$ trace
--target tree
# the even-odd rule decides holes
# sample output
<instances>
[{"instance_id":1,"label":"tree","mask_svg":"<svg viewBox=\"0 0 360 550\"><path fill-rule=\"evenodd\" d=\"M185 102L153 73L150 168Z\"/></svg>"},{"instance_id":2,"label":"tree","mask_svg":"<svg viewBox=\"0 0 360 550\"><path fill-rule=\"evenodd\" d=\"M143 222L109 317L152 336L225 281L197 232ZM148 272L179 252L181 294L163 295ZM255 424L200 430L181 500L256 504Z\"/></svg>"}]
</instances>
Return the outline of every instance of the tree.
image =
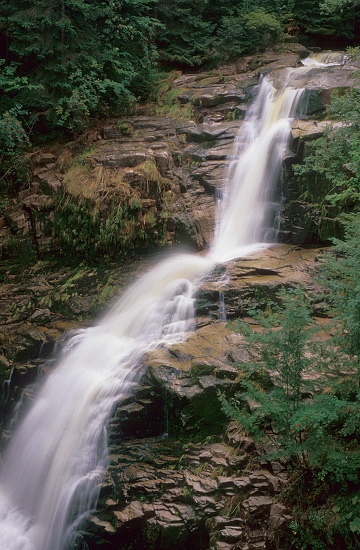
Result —
<instances>
[{"instance_id":1,"label":"tree","mask_svg":"<svg viewBox=\"0 0 360 550\"><path fill-rule=\"evenodd\" d=\"M160 52L160 58L162 63L178 66L200 66L210 57L213 46L213 40L212 36L215 26L214 22L208 18L209 0L199 0L196 2L190 2L187 0L173 0L170 10L167 0L158 0L156 10L156 14L163 26L159 31L157 38L157 42Z\"/></svg>"},{"instance_id":2,"label":"tree","mask_svg":"<svg viewBox=\"0 0 360 550\"><path fill-rule=\"evenodd\" d=\"M332 13L338 11L336 10L341 10L348 7L355 8L359 6L360 5L360 1L358 0L323 0L320 4L321 11L325 12L326 13Z\"/></svg>"},{"instance_id":3,"label":"tree","mask_svg":"<svg viewBox=\"0 0 360 550\"><path fill-rule=\"evenodd\" d=\"M315 35L320 35L340 37L345 37L349 39L355 38L356 34L357 15L349 4L344 2L342 10L336 9L330 10L326 10L325 3L320 0L294 0L293 15L296 23L304 32Z\"/></svg>"},{"instance_id":4,"label":"tree","mask_svg":"<svg viewBox=\"0 0 360 550\"><path fill-rule=\"evenodd\" d=\"M331 119L340 121L342 126L336 125L325 130L324 136L313 142L311 153L307 155L302 164L294 167L295 174L310 181L309 189L312 187L324 189L324 198L326 203L348 208L353 208L359 205L360 197L360 91L356 87L343 95L333 98L328 110L328 115Z\"/></svg>"},{"instance_id":5,"label":"tree","mask_svg":"<svg viewBox=\"0 0 360 550\"><path fill-rule=\"evenodd\" d=\"M356 213L340 217L344 227L344 240L334 239L334 245L332 253L327 255L323 271L322 281L327 287L329 291L329 297L334 311L338 329L336 335L336 344L340 347L353 363L356 368L356 376L353 381L352 390L353 397L360 401L360 282L359 278L360 268L360 214Z\"/></svg>"},{"instance_id":6,"label":"tree","mask_svg":"<svg viewBox=\"0 0 360 550\"><path fill-rule=\"evenodd\" d=\"M253 332L245 323L237 326L247 337L249 346L258 351L261 360L242 366L245 372L244 391L238 393L231 402L221 395L222 405L225 413L239 421L257 440L271 446L270 456L274 458L285 457L295 464L299 462L303 464L305 460L302 431L296 425L307 406L303 399L303 394L314 392L314 383L306 380L304 376L311 364L309 358L311 347L310 336L313 332L312 323L303 288L284 291L277 295L281 305L269 303L266 312L249 312L259 322L261 329ZM314 353L310 354L314 362Z\"/></svg>"},{"instance_id":7,"label":"tree","mask_svg":"<svg viewBox=\"0 0 360 550\"><path fill-rule=\"evenodd\" d=\"M174 0L169 11L168 0L158 0L156 15L164 27L158 31L157 42L160 52L160 60L168 64L176 64L182 68L215 64L242 54L254 51L257 47L264 48L272 41L276 40L281 33L282 27L281 19L283 14L287 13L292 0L257 0L250 2L243 0L235 3L230 0L221 0L215 3L205 0L194 3L187 0Z\"/></svg>"},{"instance_id":8,"label":"tree","mask_svg":"<svg viewBox=\"0 0 360 550\"><path fill-rule=\"evenodd\" d=\"M263 8L255 8L248 9L245 13L241 13L237 16L223 17L217 35L216 49L223 58L228 59L234 58L245 53L249 53L259 47L263 49L280 38L282 31L282 25L278 17L273 13L266 12Z\"/></svg>"},{"instance_id":9,"label":"tree","mask_svg":"<svg viewBox=\"0 0 360 550\"><path fill-rule=\"evenodd\" d=\"M2 56L5 60L5 69L15 68L14 79L26 78L31 87L18 87L8 98L11 107L21 108L29 113L28 126L36 125L37 130L59 126L76 132L84 126L90 116L105 114L111 108L119 111L145 92L144 86L139 85L141 78L149 80L154 52L150 42L157 22L149 15L153 0L124 0L120 2L113 0L102 3L92 0L38 0L34 3L29 0L0 0L1 19L0 26L3 47Z\"/></svg>"},{"instance_id":10,"label":"tree","mask_svg":"<svg viewBox=\"0 0 360 550\"><path fill-rule=\"evenodd\" d=\"M283 308L271 305L266 311L256 314L262 330L252 331L244 325L239 326L247 336L250 345L259 352L260 360L249 365L238 365L243 371L243 389L231 401L220 395L224 412L239 422L263 447L263 459L279 458L286 459L291 477L286 492L286 497L294 518L291 525L293 536L292 547L303 550L339 548L358 549L360 540L360 500L358 496L360 485L360 287L359 279L360 260L360 214L343 217L345 231L343 240L335 240L334 250L322 260L319 270L324 290L323 299L330 304L336 330L334 338L318 344L311 331L310 304L306 302L303 289L280 294Z\"/></svg>"}]
</instances>

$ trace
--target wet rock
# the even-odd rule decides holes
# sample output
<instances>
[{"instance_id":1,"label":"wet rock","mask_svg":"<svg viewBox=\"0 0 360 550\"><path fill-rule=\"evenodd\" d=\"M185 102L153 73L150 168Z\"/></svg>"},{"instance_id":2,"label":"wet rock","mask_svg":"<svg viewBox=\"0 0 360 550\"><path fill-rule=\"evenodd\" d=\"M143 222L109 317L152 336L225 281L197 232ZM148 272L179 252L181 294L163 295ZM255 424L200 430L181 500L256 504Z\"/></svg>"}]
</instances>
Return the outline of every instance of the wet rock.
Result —
<instances>
[{"instance_id":1,"label":"wet rock","mask_svg":"<svg viewBox=\"0 0 360 550\"><path fill-rule=\"evenodd\" d=\"M23 388L29 384L31 384L36 381L40 371L42 370L42 363L38 362L27 363L23 363L15 364L14 369L12 375L11 382L14 386L18 386Z\"/></svg>"},{"instance_id":2,"label":"wet rock","mask_svg":"<svg viewBox=\"0 0 360 550\"><path fill-rule=\"evenodd\" d=\"M243 529L240 527L233 527L227 526L227 527L220 531L218 535L219 539L226 542L231 543L233 543L237 542L242 539L243 535Z\"/></svg>"},{"instance_id":3,"label":"wet rock","mask_svg":"<svg viewBox=\"0 0 360 550\"><path fill-rule=\"evenodd\" d=\"M181 549L191 547L202 549L225 548L224 543L235 549L240 543L242 548L265 548L264 544L280 529L286 528L288 517L284 506L272 500L270 479L275 476L268 470L245 471L243 475L233 473L230 464L240 450L236 440L231 448L223 442L195 444L190 443L184 447L176 440L157 438L135 440L117 444L117 455L112 455L107 488L112 488L110 495L107 489L99 507L99 536L114 546L119 540L124 544L128 539L139 550L143 548ZM109 528L109 513L113 518L110 523L116 530L114 534ZM252 495L258 489L264 490L264 495ZM87 536L94 540L94 535L89 528ZM222 476L219 469L229 472ZM162 466L157 465L158 458L162 460ZM265 494L266 485L270 491ZM257 452L248 447L251 453ZM102 525L106 514L108 518ZM169 452L168 460L164 460Z\"/></svg>"},{"instance_id":4,"label":"wet rock","mask_svg":"<svg viewBox=\"0 0 360 550\"><path fill-rule=\"evenodd\" d=\"M132 501L127 507L120 511L113 511L116 518L116 529L119 530L123 525L127 525L127 527L131 528L131 524L137 523L146 516L146 513L152 515L151 507L149 510L149 506L142 503L138 501ZM155 514L155 509L152 513Z\"/></svg>"},{"instance_id":5,"label":"wet rock","mask_svg":"<svg viewBox=\"0 0 360 550\"><path fill-rule=\"evenodd\" d=\"M99 528L107 534L112 534L116 532L115 528L110 522L101 520L95 516L91 518L89 527L90 529L94 529L96 532Z\"/></svg>"},{"instance_id":6,"label":"wet rock","mask_svg":"<svg viewBox=\"0 0 360 550\"><path fill-rule=\"evenodd\" d=\"M185 134L188 142L204 143L208 143L209 148L211 143L211 142L221 140L227 139L233 140L239 129L239 124L235 124L233 121L228 123L208 124L199 125L185 130Z\"/></svg>"},{"instance_id":7,"label":"wet rock","mask_svg":"<svg viewBox=\"0 0 360 550\"><path fill-rule=\"evenodd\" d=\"M221 315L220 302L220 289L222 294L225 313L228 320L245 316L249 308L264 308L269 300L276 301L276 296L285 281L288 286L295 285L301 280L305 286L312 284L308 269L315 261L320 252L319 249L303 250L294 246L282 245L274 245L261 252L261 257L255 254L246 258L229 262L226 266L225 278L223 273L220 287L218 275L210 276L204 283L199 291L197 305L197 311L200 316L207 310L216 320ZM251 357L255 358L256 353L252 350L239 346L236 350L231 346L234 361L239 363L249 361Z\"/></svg>"},{"instance_id":8,"label":"wet rock","mask_svg":"<svg viewBox=\"0 0 360 550\"><path fill-rule=\"evenodd\" d=\"M341 127L341 123L327 120L321 121L301 120L297 120L292 123L291 135L293 140L310 141L317 139L322 136L325 130L331 128L336 128Z\"/></svg>"}]
</instances>

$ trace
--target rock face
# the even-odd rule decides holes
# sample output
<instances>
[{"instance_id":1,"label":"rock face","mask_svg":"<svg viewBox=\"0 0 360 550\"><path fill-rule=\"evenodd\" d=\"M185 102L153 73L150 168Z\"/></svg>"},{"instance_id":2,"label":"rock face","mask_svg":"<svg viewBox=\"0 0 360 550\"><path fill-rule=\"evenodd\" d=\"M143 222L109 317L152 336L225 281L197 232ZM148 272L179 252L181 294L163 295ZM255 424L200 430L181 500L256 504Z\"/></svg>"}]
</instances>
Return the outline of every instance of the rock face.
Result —
<instances>
[{"instance_id":1,"label":"rock face","mask_svg":"<svg viewBox=\"0 0 360 550\"><path fill-rule=\"evenodd\" d=\"M243 336L229 328L221 320L225 309L229 319L247 316L249 307L265 305L266 298L273 298L281 286L294 286L301 282L309 293L317 293L309 275L322 251L279 245L250 258L240 259L219 267L204 281L198 296L197 329L187 340L170 348L160 348L149 353L142 359L143 377L131 396L117 404L109 424L109 469L102 487L98 508L84 528L79 548L86 542L88 548L177 549L191 548L208 549L275 549L286 536L291 518L282 501L281 492L288 482L285 464L261 461L255 443L224 416L218 396L219 392L229 396L242 388L242 365L259 360L256 351L248 348ZM2 300L8 317L4 319L5 332L1 335L1 347L8 369L12 368L12 374L3 386L3 397L15 399L14 392L34 381L38 375L51 368L51 364L36 359L42 345L51 347L63 331L79 325L80 321L69 323L64 315L54 314L53 306L46 307L54 290L51 285L57 283L68 309L68 319L82 306L80 317L93 301L99 278L90 270L75 279L62 274L68 286L61 285L61 277L29 276L26 286L20 287L18 281L3 286ZM17 299L23 318L11 320L11 311L6 308ZM43 307L37 307L34 298L29 302L29 294L42 300ZM25 403L33 398L31 389L25 392ZM7 414L10 404L3 403L2 414ZM87 288L86 303L81 291L82 285ZM117 273L116 285L121 284L123 278ZM67 299L66 288L71 290Z\"/></svg>"},{"instance_id":2,"label":"rock face","mask_svg":"<svg viewBox=\"0 0 360 550\"><path fill-rule=\"evenodd\" d=\"M270 548L274 541L274 536L287 526L291 518L287 510L279 501L280 493L287 481L286 471L280 463L264 465L250 463L250 457L254 458L254 442L239 431L239 426L230 424L225 439L220 442L196 443L188 442L186 450L173 439L151 438L122 443L113 450L106 483L103 488L97 514L89 522L85 538L90 549L96 548L100 530L102 543L110 548L159 549L182 549L186 548L213 549L243 549Z\"/></svg>"},{"instance_id":3,"label":"rock face","mask_svg":"<svg viewBox=\"0 0 360 550\"><path fill-rule=\"evenodd\" d=\"M225 328L223 324L217 323L201 328L185 342L166 350L158 350L144 359L147 370L140 387L136 390L131 403L120 403L110 424L110 465L96 514L90 520L83 536L89 548L96 548L99 540L110 548L165 549L201 548L205 549L270 548L274 538L290 521L289 513L280 501L280 493L287 481L286 467L278 463L260 463L254 442L233 422L225 430L226 422L216 392L221 391L228 395L241 387L241 363L257 357L243 346L243 338ZM138 437L140 424L143 438L134 440L134 436Z\"/></svg>"},{"instance_id":4,"label":"rock face","mask_svg":"<svg viewBox=\"0 0 360 550\"><path fill-rule=\"evenodd\" d=\"M282 548L288 533L291 515L282 502L282 492L288 480L285 464L277 462L263 462L259 457L254 441L243 433L238 424L228 421L222 411L218 395L219 391L229 397L242 389L243 364L260 360L255 349L249 349L243 336L226 327L215 315L220 309L220 287L230 317L246 317L249 307L262 304L260 299L273 298L280 287L297 285L301 281L309 294L317 292L309 276L321 251L302 251L284 245L264 252L264 256L230 262L226 267L228 277L226 285L222 285L223 272L215 272L199 291L199 302L205 297L210 307L210 317L205 317L199 305L198 328L185 342L153 351L143 358L144 375L133 396L118 404L109 426L110 448L110 466L103 486L97 511L86 526L83 536L89 548L96 548L100 540L110 548L157 549L268 549Z\"/></svg>"},{"instance_id":5,"label":"rock face","mask_svg":"<svg viewBox=\"0 0 360 550\"><path fill-rule=\"evenodd\" d=\"M250 101L254 96L260 75L267 75L276 82L286 79L285 67L297 67L309 51L297 44L286 44L255 56L241 58L237 62L206 73L175 75L171 87L168 83L157 105L149 105L140 114L123 119L106 120L103 125L86 133L76 141L62 148L51 148L31 156L32 182L7 209L0 221L0 244L4 255L10 254L15 242L25 238L38 258L54 249L67 231L69 211L59 221L59 215L67 203L79 205L79 201L84 200L100 225L100 234L92 237L104 253L113 253L114 249L129 248L182 241L200 249L207 247L213 235L216 190L221 189L225 180L234 139L241 125ZM342 67L331 66L320 73L313 69L305 77L300 73L297 85L306 87L307 119L295 123L290 154L287 163L300 161L304 154L304 143L319 137L328 122L318 121L333 91L353 86L356 63L345 61ZM301 226L302 205L297 203L297 214L292 204L285 203L282 241L303 243L322 240L314 228L315 221L308 216L308 222ZM115 246L101 241L101 234L110 232L108 217L112 220L114 231L124 235ZM289 197L284 184L285 198L295 202L303 190L298 190ZM67 235L66 246L70 247L77 235ZM291 228L287 220L293 216L299 221ZM54 230L55 209L59 228ZM60 205L56 196L60 191L63 197ZM122 214L118 216L119 205L122 205Z\"/></svg>"},{"instance_id":6,"label":"rock face","mask_svg":"<svg viewBox=\"0 0 360 550\"><path fill-rule=\"evenodd\" d=\"M285 464L261 462L255 443L234 424L228 425L218 398L219 392L229 396L242 387L242 364L259 359L255 352L244 345L243 337L225 326L223 320L246 317L251 306L265 307L267 298L275 299L279 288L304 284L307 293L317 293L309 275L322 251L278 244L257 255L219 266L204 281L197 299L197 330L188 340L169 349L159 348L142 359L143 377L131 396L117 404L109 424L110 466L102 488L98 508L84 529L78 547L141 550L181 550L188 548L227 550L280 549L292 519L283 502L281 492L288 481ZM55 215L56 193L62 191L64 196L92 201L105 221L114 202L129 205L136 200L132 223L154 237L162 224L165 242L184 241L202 250L210 243L214 224L215 192L222 187L234 139L261 74L272 74L274 79L284 67L297 66L307 51L292 43L285 52L277 50L249 58L207 74L177 75L172 88L177 115L190 111L195 120L145 113L119 120L110 120L60 151L53 149L33 156L33 181L0 221L0 236L5 256L10 254L9 242L20 235L27 237L39 258L54 246L48 231ZM2 416L6 417L21 389L52 366L37 358L49 355L62 333L86 324L128 279L129 272L91 269L45 275L48 265L40 262L34 267L24 269L19 277L7 265L1 266L1 299L0 363L3 386ZM307 119L294 123L292 135L293 161L306 142L320 135L326 123ZM303 224L283 229L283 239L306 243L315 233ZM331 70L317 90L311 81L311 94L324 104L325 91L339 86L338 75L331 80ZM326 317L326 307L314 301L314 314ZM347 86L352 85L352 73L349 69L343 82ZM33 395L28 389L25 398L31 400Z\"/></svg>"}]
</instances>

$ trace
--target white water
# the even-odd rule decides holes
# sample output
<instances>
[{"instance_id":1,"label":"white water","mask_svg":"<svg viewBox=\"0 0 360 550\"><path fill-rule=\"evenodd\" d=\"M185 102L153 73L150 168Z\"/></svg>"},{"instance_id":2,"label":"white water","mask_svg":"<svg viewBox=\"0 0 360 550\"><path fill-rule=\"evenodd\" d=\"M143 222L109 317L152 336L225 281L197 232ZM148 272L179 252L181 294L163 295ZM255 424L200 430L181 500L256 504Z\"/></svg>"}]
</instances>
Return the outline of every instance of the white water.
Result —
<instances>
[{"instance_id":1,"label":"white water","mask_svg":"<svg viewBox=\"0 0 360 550\"><path fill-rule=\"evenodd\" d=\"M245 124L237 139L234 155L220 205L216 231L211 253L219 263L248 254L264 246L266 242L273 242L274 227L273 223L274 211L271 195L279 178L283 159L286 152L290 134L291 118L295 116L297 106L303 90L287 86L277 91L269 80L264 79L261 84L257 98L251 107Z\"/></svg>"},{"instance_id":2,"label":"white water","mask_svg":"<svg viewBox=\"0 0 360 550\"><path fill-rule=\"evenodd\" d=\"M287 146L291 119L302 91L287 87L278 92L266 78L261 84L257 98L250 110L245 131L240 134L220 206L214 244L206 257L184 254L169 257L135 283L96 327L80 332L69 341L58 364L36 397L35 402L16 432L6 454L0 478L0 550L64 550L71 547L71 541L78 528L96 504L100 485L107 467L107 441L106 426L114 403L131 392L132 386L140 376L139 365L143 354L152 348L184 340L194 326L194 308L195 294L201 279L217 262L244 255L265 245L271 226L270 221L273 216L269 202L281 168L281 162Z\"/></svg>"}]
</instances>

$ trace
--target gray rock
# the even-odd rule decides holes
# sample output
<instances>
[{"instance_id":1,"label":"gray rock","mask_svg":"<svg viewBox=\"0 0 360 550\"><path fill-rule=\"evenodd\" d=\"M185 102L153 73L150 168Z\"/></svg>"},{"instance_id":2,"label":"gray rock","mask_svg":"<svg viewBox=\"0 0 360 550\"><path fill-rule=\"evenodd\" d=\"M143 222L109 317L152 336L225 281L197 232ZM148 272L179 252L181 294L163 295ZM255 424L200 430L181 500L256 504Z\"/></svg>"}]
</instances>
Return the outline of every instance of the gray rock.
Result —
<instances>
[{"instance_id":1,"label":"gray rock","mask_svg":"<svg viewBox=\"0 0 360 550\"><path fill-rule=\"evenodd\" d=\"M242 507L244 511L252 516L261 516L263 515L267 517L270 511L273 501L270 497L266 496L251 496L242 503Z\"/></svg>"},{"instance_id":2,"label":"gray rock","mask_svg":"<svg viewBox=\"0 0 360 550\"><path fill-rule=\"evenodd\" d=\"M50 310L47 308L43 309L39 309L34 312L29 318L29 320L37 324L40 324L48 322L50 320L51 316Z\"/></svg>"}]
</instances>

